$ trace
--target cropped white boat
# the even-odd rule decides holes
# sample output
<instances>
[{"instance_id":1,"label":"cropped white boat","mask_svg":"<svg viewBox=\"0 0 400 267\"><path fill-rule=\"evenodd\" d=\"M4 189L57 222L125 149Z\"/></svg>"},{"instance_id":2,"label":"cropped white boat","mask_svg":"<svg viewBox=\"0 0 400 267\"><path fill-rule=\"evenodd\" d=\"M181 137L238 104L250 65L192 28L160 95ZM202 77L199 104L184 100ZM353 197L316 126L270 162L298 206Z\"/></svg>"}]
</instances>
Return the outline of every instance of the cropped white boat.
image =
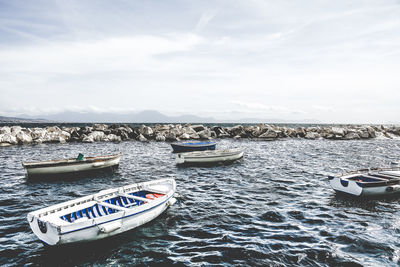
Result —
<instances>
[{"instance_id":1,"label":"cropped white boat","mask_svg":"<svg viewBox=\"0 0 400 267\"><path fill-rule=\"evenodd\" d=\"M26 169L28 176L48 175L63 174L75 173L92 171L105 169L110 168L116 168L119 164L122 153L116 155L111 155L92 157L78 157L77 159L73 158L69 159L53 160L37 162L25 162L21 165Z\"/></svg>"},{"instance_id":2,"label":"cropped white boat","mask_svg":"<svg viewBox=\"0 0 400 267\"><path fill-rule=\"evenodd\" d=\"M174 196L176 188L176 184L174 179L163 179L129 185L113 189L104 190L92 195L87 196L76 199L31 212L27 216L28 221L32 230L39 239L48 245L57 245L71 243L92 241L115 235L132 229L142 225L152 220L162 213L168 206L174 204L176 200Z\"/></svg>"},{"instance_id":3,"label":"cropped white boat","mask_svg":"<svg viewBox=\"0 0 400 267\"><path fill-rule=\"evenodd\" d=\"M180 153L176 155L176 164L185 164L189 165L194 164L194 165L201 164L199 165L205 164L205 165L209 164L228 163L232 162L239 159L243 157L244 153L241 148L233 148L235 149L215 150L198 151L192 152Z\"/></svg>"},{"instance_id":4,"label":"cropped white boat","mask_svg":"<svg viewBox=\"0 0 400 267\"><path fill-rule=\"evenodd\" d=\"M393 168L383 168L367 169L350 172L343 174L335 176L329 176L330 185L335 191L344 193L356 196L372 196L387 195L396 193L400 193L400 168L397 167Z\"/></svg>"}]
</instances>

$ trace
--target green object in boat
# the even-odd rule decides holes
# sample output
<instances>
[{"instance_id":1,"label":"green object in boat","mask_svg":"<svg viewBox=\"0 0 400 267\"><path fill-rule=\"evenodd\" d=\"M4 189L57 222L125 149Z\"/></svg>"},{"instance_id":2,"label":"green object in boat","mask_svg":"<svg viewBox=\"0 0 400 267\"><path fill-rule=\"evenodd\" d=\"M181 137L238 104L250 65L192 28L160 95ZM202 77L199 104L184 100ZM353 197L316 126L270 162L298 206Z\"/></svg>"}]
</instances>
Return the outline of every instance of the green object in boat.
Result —
<instances>
[{"instance_id":1,"label":"green object in boat","mask_svg":"<svg viewBox=\"0 0 400 267\"><path fill-rule=\"evenodd\" d=\"M79 161L83 160L84 155L80 153L79 154L76 160Z\"/></svg>"}]
</instances>

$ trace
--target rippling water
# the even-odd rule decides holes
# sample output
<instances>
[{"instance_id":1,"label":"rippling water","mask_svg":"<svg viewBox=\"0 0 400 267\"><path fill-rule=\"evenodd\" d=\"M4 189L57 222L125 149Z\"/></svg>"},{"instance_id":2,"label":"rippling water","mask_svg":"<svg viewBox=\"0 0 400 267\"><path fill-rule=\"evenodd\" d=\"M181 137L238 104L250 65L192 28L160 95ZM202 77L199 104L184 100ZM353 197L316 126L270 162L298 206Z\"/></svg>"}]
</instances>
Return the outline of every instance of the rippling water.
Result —
<instances>
[{"instance_id":1,"label":"rippling water","mask_svg":"<svg viewBox=\"0 0 400 267\"><path fill-rule=\"evenodd\" d=\"M129 141L118 144L108 143L83 144L79 143L61 144L49 144L0 148L0 188L1 192L0 209L0 265L92 265L96 264L123 265L152 265L156 264L199 265L273 265L277 266L298 265L344 265L350 263L364 265L396 265L400 263L400 198L360 200L336 195L329 186L327 175L353 169L377 166L388 166L391 162L399 160L400 142L395 140L340 141L287 139L282 141L263 142L244 140L219 140L218 148L245 147L245 158L231 165L212 167L176 167L169 143L144 143ZM177 190L181 195L177 203L155 220L141 227L112 238L81 245L55 248L44 247L31 231L26 220L26 214L33 210L93 193L103 189L165 177L175 177L177 184ZM81 151L87 156L123 152L123 157L119 169L116 174L102 174L97 177L66 180L33 182L26 179L24 170L21 165L22 161L74 157Z\"/></svg>"}]
</instances>

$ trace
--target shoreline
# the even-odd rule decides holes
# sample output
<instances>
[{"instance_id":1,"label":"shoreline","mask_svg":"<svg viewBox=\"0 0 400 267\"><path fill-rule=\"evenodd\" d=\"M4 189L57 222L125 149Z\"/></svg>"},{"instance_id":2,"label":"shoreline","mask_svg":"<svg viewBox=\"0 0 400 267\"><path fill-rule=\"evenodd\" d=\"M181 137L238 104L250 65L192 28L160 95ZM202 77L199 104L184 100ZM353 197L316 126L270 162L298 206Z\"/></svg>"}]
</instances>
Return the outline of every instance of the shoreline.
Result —
<instances>
[{"instance_id":1,"label":"shoreline","mask_svg":"<svg viewBox=\"0 0 400 267\"><path fill-rule=\"evenodd\" d=\"M195 140L206 140L227 138L240 139L249 139L269 141L286 138L320 139L335 140L353 140L364 139L385 138L389 139L400 138L400 126L368 125L321 126L299 127L293 128L284 126L269 124L246 125L244 126L239 124L231 127L221 126L216 125L212 126L200 124L157 124L148 126L144 125L136 127L133 127L126 124L93 124L89 126L78 127L54 126L36 127L28 128L17 126L4 126L0 127L0 146L5 146L29 144L52 143L81 142L85 143L102 142L121 142L127 140L135 140L143 142L151 141L168 142Z\"/></svg>"}]
</instances>

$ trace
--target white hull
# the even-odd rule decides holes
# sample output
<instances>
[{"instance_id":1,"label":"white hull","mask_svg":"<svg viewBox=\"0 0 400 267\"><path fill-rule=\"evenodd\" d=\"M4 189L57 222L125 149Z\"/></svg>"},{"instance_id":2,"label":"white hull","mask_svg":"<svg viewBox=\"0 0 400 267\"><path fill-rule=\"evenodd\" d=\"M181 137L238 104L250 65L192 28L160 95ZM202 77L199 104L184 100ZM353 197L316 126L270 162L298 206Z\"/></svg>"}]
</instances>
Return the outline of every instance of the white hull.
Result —
<instances>
[{"instance_id":1,"label":"white hull","mask_svg":"<svg viewBox=\"0 0 400 267\"><path fill-rule=\"evenodd\" d=\"M379 169L381 170L368 171L364 171L354 172L347 174L337 176L333 177L329 177L331 187L337 192L345 193L356 196L373 196L388 195L398 193L400 193L400 171L387 169Z\"/></svg>"},{"instance_id":2,"label":"white hull","mask_svg":"<svg viewBox=\"0 0 400 267\"><path fill-rule=\"evenodd\" d=\"M176 154L176 164L209 164L220 163L231 162L242 158L244 154L243 150L239 149L226 149L228 150L201 151L182 153Z\"/></svg>"},{"instance_id":3,"label":"white hull","mask_svg":"<svg viewBox=\"0 0 400 267\"><path fill-rule=\"evenodd\" d=\"M94 161L87 162L87 161L65 160L72 164L64 164L66 165L56 164L52 165L50 164L42 167L37 165L35 166L24 165L27 172L28 176L49 175L56 174L63 174L79 172L83 172L99 170L113 167L114 166L118 166L120 161L121 155L113 157L99 161L92 162Z\"/></svg>"},{"instance_id":4,"label":"white hull","mask_svg":"<svg viewBox=\"0 0 400 267\"><path fill-rule=\"evenodd\" d=\"M174 194L176 189L176 185L174 179L163 179L137 184L130 185L114 189L100 191L99 193L59 204L53 206L29 213L27 217L29 223L32 230L38 238L48 245L57 245L71 243L92 241L115 235L135 228L144 224L152 220L162 213L168 206L174 203ZM137 192L143 190L154 192L163 193L163 196L152 200L147 199L143 204L131 207L125 207L106 203L105 200L121 196L131 196L128 194ZM76 213L97 204L110 207L117 212L93 218L88 218L84 217L71 222L62 219L65 215ZM40 226L42 224L42 231Z\"/></svg>"}]
</instances>

